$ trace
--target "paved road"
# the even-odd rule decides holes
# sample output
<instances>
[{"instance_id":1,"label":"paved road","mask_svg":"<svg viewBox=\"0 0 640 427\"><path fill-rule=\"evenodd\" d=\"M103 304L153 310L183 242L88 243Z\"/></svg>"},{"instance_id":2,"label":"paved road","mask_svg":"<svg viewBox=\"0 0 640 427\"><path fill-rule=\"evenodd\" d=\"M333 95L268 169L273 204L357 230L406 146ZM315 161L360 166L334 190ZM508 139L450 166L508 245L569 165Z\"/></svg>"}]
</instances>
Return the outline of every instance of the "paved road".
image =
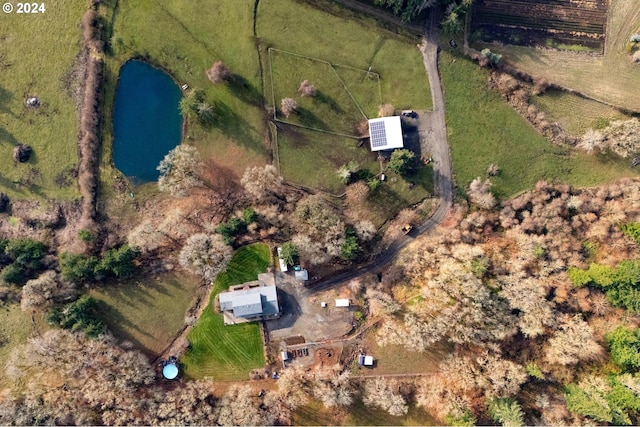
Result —
<instances>
[{"instance_id":1,"label":"paved road","mask_svg":"<svg viewBox=\"0 0 640 427\"><path fill-rule=\"evenodd\" d=\"M316 283L309 287L310 292L325 290L353 279L361 275L379 272L385 268L398 255L399 251L412 241L416 235L429 232L437 227L445 218L452 204L453 197L452 172L445 119L445 110L444 97L437 64L438 57L437 34L437 16L432 12L426 26L421 50L430 86L433 107L432 118L433 131L431 145L431 154L434 161L434 184L440 200L436 209L430 217L416 228L408 236L402 236L383 249L379 255L370 262Z\"/></svg>"}]
</instances>

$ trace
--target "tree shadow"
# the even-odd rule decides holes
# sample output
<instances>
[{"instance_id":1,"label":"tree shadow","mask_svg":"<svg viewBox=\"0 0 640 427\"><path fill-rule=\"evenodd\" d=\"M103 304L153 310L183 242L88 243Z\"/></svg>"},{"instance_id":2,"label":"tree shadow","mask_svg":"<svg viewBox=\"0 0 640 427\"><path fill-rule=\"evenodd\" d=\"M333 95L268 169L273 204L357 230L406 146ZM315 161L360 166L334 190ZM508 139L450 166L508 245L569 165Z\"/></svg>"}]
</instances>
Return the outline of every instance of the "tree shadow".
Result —
<instances>
[{"instance_id":1,"label":"tree shadow","mask_svg":"<svg viewBox=\"0 0 640 427\"><path fill-rule=\"evenodd\" d=\"M214 123L207 126L217 128L227 136L235 140L240 144L257 151L261 150L261 146L259 140L256 144L256 134L259 135L260 133L238 114L225 104L219 101L215 101L213 107L213 112L215 119ZM254 130L255 134L250 132Z\"/></svg>"},{"instance_id":2,"label":"tree shadow","mask_svg":"<svg viewBox=\"0 0 640 427\"><path fill-rule=\"evenodd\" d=\"M317 89L316 94L313 98L313 101L322 103L328 106L333 110L338 113L344 113L343 108L331 97L327 95L323 92Z\"/></svg>"},{"instance_id":3,"label":"tree shadow","mask_svg":"<svg viewBox=\"0 0 640 427\"><path fill-rule=\"evenodd\" d=\"M0 142L5 141L6 141L14 145L16 145L19 143L17 139L9 132L4 128L0 128Z\"/></svg>"},{"instance_id":4,"label":"tree shadow","mask_svg":"<svg viewBox=\"0 0 640 427\"><path fill-rule=\"evenodd\" d=\"M317 129L330 130L330 128L319 118L311 111L307 109L302 107L298 107L295 114L296 114L301 124L308 127Z\"/></svg>"},{"instance_id":5,"label":"tree shadow","mask_svg":"<svg viewBox=\"0 0 640 427\"><path fill-rule=\"evenodd\" d=\"M408 149L414 153L417 160L419 160L425 153L422 152L419 129L416 122L415 124L403 118L401 122L402 129L403 133L403 138L404 148Z\"/></svg>"},{"instance_id":6,"label":"tree shadow","mask_svg":"<svg viewBox=\"0 0 640 427\"><path fill-rule=\"evenodd\" d=\"M129 320L119 311L102 300L96 300L98 318L103 321L109 330L120 339L131 342L135 347L141 349L146 353L151 354L155 354L155 352L146 346L138 339L131 334L127 329L135 330L142 335L149 338L153 338L150 333L141 329L140 327Z\"/></svg>"},{"instance_id":7,"label":"tree shadow","mask_svg":"<svg viewBox=\"0 0 640 427\"><path fill-rule=\"evenodd\" d=\"M237 74L233 74L227 83L227 84L236 97L245 103L261 107L265 104L265 99L262 93L244 77Z\"/></svg>"},{"instance_id":8,"label":"tree shadow","mask_svg":"<svg viewBox=\"0 0 640 427\"><path fill-rule=\"evenodd\" d=\"M0 112L6 113L16 117L15 113L9 109L6 105L7 103L13 99L13 93L2 87L0 87Z\"/></svg>"}]
</instances>

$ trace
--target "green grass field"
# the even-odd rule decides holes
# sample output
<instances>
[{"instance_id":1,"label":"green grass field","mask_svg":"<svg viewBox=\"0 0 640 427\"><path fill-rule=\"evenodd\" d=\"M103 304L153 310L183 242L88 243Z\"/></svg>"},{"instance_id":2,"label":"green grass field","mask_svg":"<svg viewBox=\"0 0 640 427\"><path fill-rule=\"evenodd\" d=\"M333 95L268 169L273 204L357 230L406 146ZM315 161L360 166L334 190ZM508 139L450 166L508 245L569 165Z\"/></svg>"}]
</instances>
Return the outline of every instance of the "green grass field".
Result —
<instances>
[{"instance_id":1,"label":"green grass field","mask_svg":"<svg viewBox=\"0 0 640 427\"><path fill-rule=\"evenodd\" d=\"M3 361L0 367L2 367L4 372L4 363L15 347L26 343L29 336L35 331L43 332L48 327L41 314L34 315L33 320L31 314L21 310L20 304L15 303L0 306L0 360ZM5 375L0 375L0 387L10 386L10 379Z\"/></svg>"},{"instance_id":2,"label":"green grass field","mask_svg":"<svg viewBox=\"0 0 640 427\"><path fill-rule=\"evenodd\" d=\"M589 99L583 98L567 92L552 90L541 95L532 97L532 102L541 109L545 113L547 121L552 122L556 122L567 132L571 135L581 137L589 128L600 129L606 127L611 121L628 119L629 117L617 110L611 107Z\"/></svg>"},{"instance_id":3,"label":"green grass field","mask_svg":"<svg viewBox=\"0 0 640 427\"><path fill-rule=\"evenodd\" d=\"M374 174L380 173L380 167L375 155L370 152L366 146L358 147L358 140L283 124L278 124L278 130L277 136L279 164L281 173L285 180L310 187L316 188L336 194L342 193L345 187L338 177L337 172L338 168L352 160L358 162L361 168L368 169Z\"/></svg>"},{"instance_id":4,"label":"green grass field","mask_svg":"<svg viewBox=\"0 0 640 427\"><path fill-rule=\"evenodd\" d=\"M335 64L366 70L370 67L380 75L383 101L394 105L398 108L427 109L432 108L428 82L422 61L422 57L416 45L420 42L418 38L402 36L384 29L367 20L345 18L348 12L338 8L331 14L301 2L289 0L271 0L260 2L258 10L257 32L262 45L312 57ZM320 0L319 3L328 3L324 0Z\"/></svg>"},{"instance_id":5,"label":"green grass field","mask_svg":"<svg viewBox=\"0 0 640 427\"><path fill-rule=\"evenodd\" d=\"M488 72L467 60L442 52L440 66L445 92L446 116L455 181L460 191L464 192L471 181L478 176L484 177L487 166L492 163L497 164L501 170L499 176L492 178L493 190L501 199L533 187L538 180L546 180L550 182L564 182L578 186L592 186L615 180L625 176L638 176L637 172L631 168L629 162L611 156L595 155L591 156L552 144L539 134L530 124L487 86Z\"/></svg>"},{"instance_id":6,"label":"green grass field","mask_svg":"<svg viewBox=\"0 0 640 427\"><path fill-rule=\"evenodd\" d=\"M56 176L77 165L77 114L74 101L65 88L64 79L73 66L74 60L79 51L80 32L79 23L87 5L86 0L70 0L45 3L46 13L32 14L3 13L0 28L0 160L0 190L15 198L74 198L80 196L75 181L71 179L68 186L61 188L53 182ZM33 154L28 162L15 164L12 157L13 147L20 143L28 144L33 147ZM42 105L38 109L27 108L25 102L27 96L38 96Z\"/></svg>"},{"instance_id":7,"label":"green grass field","mask_svg":"<svg viewBox=\"0 0 640 427\"><path fill-rule=\"evenodd\" d=\"M171 342L183 326L186 313L188 309L194 301L195 291L199 285L199 281L195 277L183 274L168 274L157 279L149 278L142 280L132 280L91 290L90 295L98 301L102 320L106 323L110 331L119 339L129 341L150 356L154 357L160 354Z\"/></svg>"},{"instance_id":8,"label":"green grass field","mask_svg":"<svg viewBox=\"0 0 640 427\"><path fill-rule=\"evenodd\" d=\"M281 100L287 97L297 99L298 111L287 118L278 110L276 116L279 120L312 128L352 136L357 136L356 130L359 123L366 119L376 117L377 107L381 104L378 74L372 74L368 79L366 71L349 69L343 66L339 69L348 81L343 80L341 75L330 63L271 49L269 53L270 65L270 86L273 90L273 106L279 110ZM298 91L300 83L307 78L317 89L317 94L313 97L301 97ZM370 112L368 118L365 112Z\"/></svg>"},{"instance_id":9,"label":"green grass field","mask_svg":"<svg viewBox=\"0 0 640 427\"><path fill-rule=\"evenodd\" d=\"M214 299L217 294L233 285L242 283L256 279L258 274L265 271L271 262L271 253L269 247L263 244L255 244L240 248L234 255L226 270L217 276L211 298L211 303L205 310L188 337L190 344L189 349L181 360L186 376L193 379L211 377L216 380L246 380L251 369L258 368L264 366L264 357L259 327L256 322L225 326L221 314L215 313L212 307Z\"/></svg>"}]
</instances>

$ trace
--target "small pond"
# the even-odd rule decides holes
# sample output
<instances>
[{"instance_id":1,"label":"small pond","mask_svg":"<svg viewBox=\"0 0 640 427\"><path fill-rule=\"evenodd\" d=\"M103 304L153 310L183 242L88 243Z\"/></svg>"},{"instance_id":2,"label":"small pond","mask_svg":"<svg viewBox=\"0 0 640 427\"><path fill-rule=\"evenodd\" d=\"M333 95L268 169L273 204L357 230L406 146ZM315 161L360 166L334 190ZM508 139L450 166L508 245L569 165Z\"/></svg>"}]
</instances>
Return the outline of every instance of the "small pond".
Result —
<instances>
[{"instance_id":1,"label":"small pond","mask_svg":"<svg viewBox=\"0 0 640 427\"><path fill-rule=\"evenodd\" d=\"M159 172L155 169L167 153L181 142L182 118L179 111L179 104L182 95L180 89L167 73L142 61L132 60L122 66L116 91L113 118L113 130L114 134L113 155L115 166L135 184L139 184L158 180Z\"/></svg>"}]
</instances>

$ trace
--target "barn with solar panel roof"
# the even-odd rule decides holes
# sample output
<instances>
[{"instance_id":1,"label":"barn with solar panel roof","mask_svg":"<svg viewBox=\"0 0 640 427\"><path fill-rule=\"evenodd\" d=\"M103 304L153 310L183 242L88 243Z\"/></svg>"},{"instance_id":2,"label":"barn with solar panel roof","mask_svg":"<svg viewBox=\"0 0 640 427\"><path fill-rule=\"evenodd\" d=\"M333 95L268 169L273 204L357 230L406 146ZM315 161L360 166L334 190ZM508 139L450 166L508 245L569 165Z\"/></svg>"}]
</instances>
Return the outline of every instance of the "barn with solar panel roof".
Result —
<instances>
[{"instance_id":1,"label":"barn with solar panel roof","mask_svg":"<svg viewBox=\"0 0 640 427\"><path fill-rule=\"evenodd\" d=\"M403 135L400 116L391 116L387 117L377 118L368 120L371 146L371 151L375 152L376 151L391 150L403 147Z\"/></svg>"}]
</instances>

